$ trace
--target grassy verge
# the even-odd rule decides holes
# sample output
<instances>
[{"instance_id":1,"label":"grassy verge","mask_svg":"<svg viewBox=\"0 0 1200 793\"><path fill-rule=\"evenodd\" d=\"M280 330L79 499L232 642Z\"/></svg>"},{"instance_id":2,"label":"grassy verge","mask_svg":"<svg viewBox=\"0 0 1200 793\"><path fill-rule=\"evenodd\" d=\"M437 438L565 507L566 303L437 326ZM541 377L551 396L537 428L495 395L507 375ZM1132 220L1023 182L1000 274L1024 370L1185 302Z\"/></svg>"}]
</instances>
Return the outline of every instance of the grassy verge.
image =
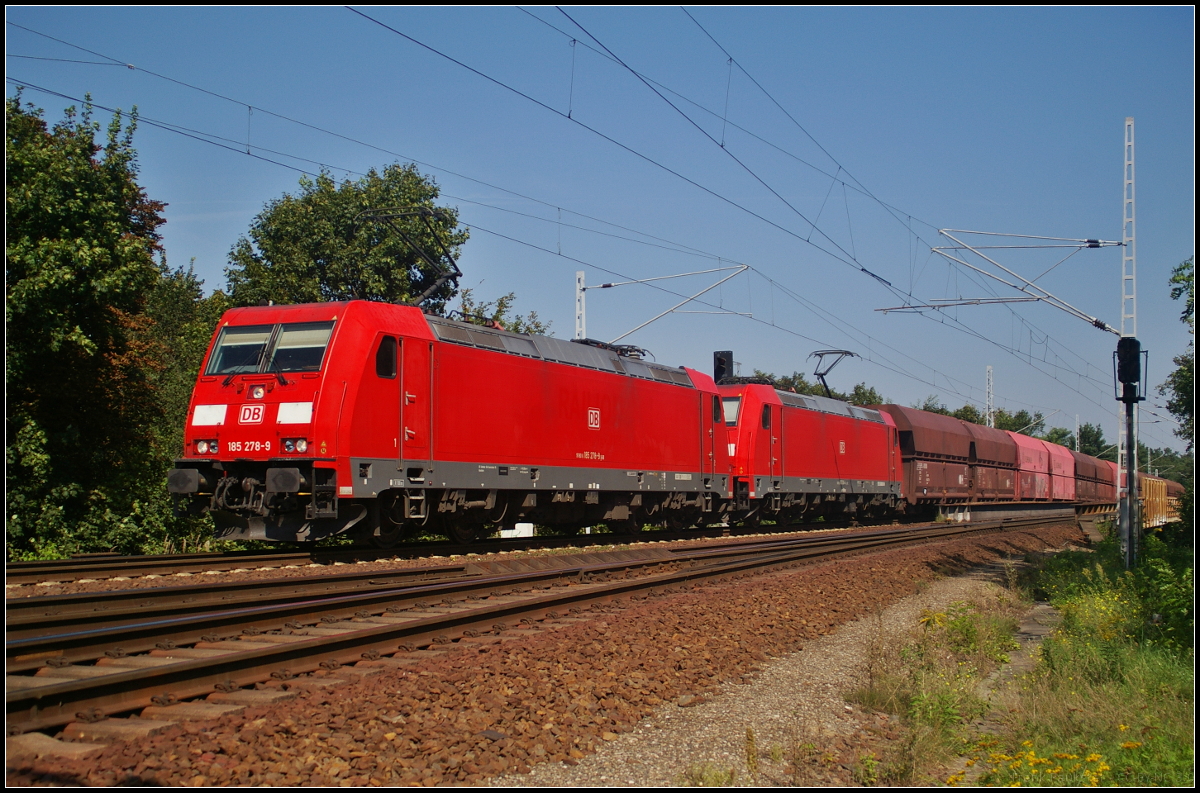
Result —
<instances>
[{"instance_id":1,"label":"grassy verge","mask_svg":"<svg viewBox=\"0 0 1200 793\"><path fill-rule=\"evenodd\" d=\"M985 712L987 707L980 684L1000 665L1008 662L1007 653L1016 647L1012 635L1027 604L1007 590L994 590L989 596L982 593L970 601L953 603L943 611L924 611L910 640L900 644L880 638L870 649L864 684L847 693L847 699L865 708L897 715L903 719L904 733L887 754L871 761L858 776L861 783L913 784L930 781L930 773L955 756L967 739L965 724Z\"/></svg>"},{"instance_id":2,"label":"grassy verge","mask_svg":"<svg viewBox=\"0 0 1200 793\"><path fill-rule=\"evenodd\" d=\"M1115 542L1103 542L1094 553L1072 552L1050 557L1033 578L1035 588L1063 614L1060 628L1041 645L1037 667L1000 706L1009 713L1004 730L977 740L969 756L986 770L979 782L998 785L1151 785L1192 786L1194 779L1194 556L1192 548L1166 545L1154 537L1148 537L1138 569L1124 572Z\"/></svg>"},{"instance_id":3,"label":"grassy verge","mask_svg":"<svg viewBox=\"0 0 1200 793\"><path fill-rule=\"evenodd\" d=\"M1071 786L1116 785L1193 786L1194 775L1194 550L1186 543L1167 544L1153 535L1146 539L1138 569L1124 572L1116 543L1109 539L1092 551L1065 552L1032 562L1020 579L1011 573L1007 589L923 615L909 640L897 644L879 640L871 651L865 682L846 697L867 709L897 714L904 724L901 736L858 781L898 784L941 782L952 784ZM1006 661L1018 620L1033 598L1048 600L1061 614L1061 625L1040 644L1031 670L989 697L988 676ZM965 758L965 769L937 779L958 757ZM969 723L986 714L984 735Z\"/></svg>"}]
</instances>

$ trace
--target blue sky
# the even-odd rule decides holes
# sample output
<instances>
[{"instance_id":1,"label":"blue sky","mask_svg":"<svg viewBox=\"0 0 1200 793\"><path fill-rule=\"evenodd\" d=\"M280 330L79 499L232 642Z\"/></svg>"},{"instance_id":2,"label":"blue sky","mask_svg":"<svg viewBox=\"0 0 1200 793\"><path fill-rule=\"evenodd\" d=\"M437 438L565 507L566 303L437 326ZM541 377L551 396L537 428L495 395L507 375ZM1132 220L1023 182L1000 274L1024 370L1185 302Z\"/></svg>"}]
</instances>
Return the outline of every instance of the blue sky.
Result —
<instances>
[{"instance_id":1,"label":"blue sky","mask_svg":"<svg viewBox=\"0 0 1200 793\"><path fill-rule=\"evenodd\" d=\"M885 315L875 309L937 299L1017 294L932 254L941 227L1117 241L1121 237L1122 141L1125 116L1136 118L1139 336L1150 353L1150 384L1162 381L1189 338L1168 295L1169 271L1194 251L1194 9L1010 8L973 9L711 8L668 8L363 8L373 20L342 8L9 8L6 12L6 73L53 122L73 102L32 87L142 113L137 137L142 183L151 197L168 203L163 239L172 265L194 264L210 289L222 286L227 253L267 201L296 190L301 172L328 167L339 180L401 160L433 176L472 233L460 261L465 285L486 299L514 290L519 311L536 310L560 338L574 332L574 272L583 269L590 284L747 264L752 268L684 308L695 313L672 313L627 338L665 362L710 370L712 349L733 349L744 371L812 372L812 350L844 347L862 355L835 368L829 382L844 390L863 380L904 405L936 393L951 407L984 401L985 366L994 366L996 406L1043 411L1051 424L1074 429L1076 414L1117 436L1110 364L1116 338L1040 302ZM588 293L588 335L611 340L713 282L724 273L689 277ZM1119 325L1121 248L1079 251L1036 282L1088 314ZM1000 250L1000 262L1032 280L1070 250ZM1143 442L1179 448L1159 397L1143 415ZM151 120L191 130L209 143L155 126Z\"/></svg>"}]
</instances>

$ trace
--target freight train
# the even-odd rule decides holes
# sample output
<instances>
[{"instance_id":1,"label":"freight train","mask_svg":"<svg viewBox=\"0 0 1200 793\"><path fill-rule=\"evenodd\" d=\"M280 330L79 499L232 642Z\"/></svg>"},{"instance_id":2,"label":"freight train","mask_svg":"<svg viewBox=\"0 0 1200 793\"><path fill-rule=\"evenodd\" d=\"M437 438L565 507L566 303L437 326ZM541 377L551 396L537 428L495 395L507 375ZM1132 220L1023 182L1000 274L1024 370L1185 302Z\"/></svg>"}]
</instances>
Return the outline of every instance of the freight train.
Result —
<instances>
[{"instance_id":1,"label":"freight train","mask_svg":"<svg viewBox=\"0 0 1200 793\"><path fill-rule=\"evenodd\" d=\"M701 371L644 361L636 349L517 333L428 315L416 307L364 301L235 308L221 318L201 367L188 411L183 455L168 476L168 488L181 512L212 515L219 538L309 542L347 531L385 547L419 531L466 541L524 521L568 530L602 523L621 534L650 525L682 528L700 524L950 514L960 519L1001 505L1031 509L1115 503L1116 466L1040 440L895 405L860 407L827 398L784 392L762 383L718 381ZM1155 479L1154 496L1167 509L1166 485Z\"/></svg>"}]
</instances>

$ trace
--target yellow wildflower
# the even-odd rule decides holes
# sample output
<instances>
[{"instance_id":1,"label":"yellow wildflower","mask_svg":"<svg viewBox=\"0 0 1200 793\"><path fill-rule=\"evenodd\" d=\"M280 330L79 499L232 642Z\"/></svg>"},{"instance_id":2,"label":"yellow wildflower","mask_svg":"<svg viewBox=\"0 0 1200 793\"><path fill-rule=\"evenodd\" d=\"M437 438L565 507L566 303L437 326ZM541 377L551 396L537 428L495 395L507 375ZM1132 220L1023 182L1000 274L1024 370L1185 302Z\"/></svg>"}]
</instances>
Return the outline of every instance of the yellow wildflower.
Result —
<instances>
[{"instance_id":1,"label":"yellow wildflower","mask_svg":"<svg viewBox=\"0 0 1200 793\"><path fill-rule=\"evenodd\" d=\"M1142 744L1142 742L1136 741L1128 741L1121 744L1120 747L1123 749L1134 749L1140 747Z\"/></svg>"}]
</instances>

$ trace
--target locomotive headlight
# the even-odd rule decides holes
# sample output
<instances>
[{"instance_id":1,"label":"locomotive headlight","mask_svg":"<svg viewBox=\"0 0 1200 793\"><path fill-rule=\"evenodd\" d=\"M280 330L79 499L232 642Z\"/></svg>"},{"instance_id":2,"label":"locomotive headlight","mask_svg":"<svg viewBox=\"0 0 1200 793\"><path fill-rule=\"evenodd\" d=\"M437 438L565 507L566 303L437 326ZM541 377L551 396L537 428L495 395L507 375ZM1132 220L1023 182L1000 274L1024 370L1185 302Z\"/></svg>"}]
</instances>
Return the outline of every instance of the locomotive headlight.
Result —
<instances>
[{"instance_id":1,"label":"locomotive headlight","mask_svg":"<svg viewBox=\"0 0 1200 793\"><path fill-rule=\"evenodd\" d=\"M296 451L296 442L291 439L285 439L283 442L284 450L290 453Z\"/></svg>"},{"instance_id":2,"label":"locomotive headlight","mask_svg":"<svg viewBox=\"0 0 1200 793\"><path fill-rule=\"evenodd\" d=\"M196 443L196 450L198 454L207 454L209 449L208 441L205 440L201 440Z\"/></svg>"},{"instance_id":3,"label":"locomotive headlight","mask_svg":"<svg viewBox=\"0 0 1200 793\"><path fill-rule=\"evenodd\" d=\"M306 453L308 446L306 439L298 439L295 443L295 448L297 452L302 453Z\"/></svg>"},{"instance_id":4,"label":"locomotive headlight","mask_svg":"<svg viewBox=\"0 0 1200 793\"><path fill-rule=\"evenodd\" d=\"M262 399L265 394L265 387L261 385L257 385L251 388L250 393L251 398L256 399Z\"/></svg>"}]
</instances>

